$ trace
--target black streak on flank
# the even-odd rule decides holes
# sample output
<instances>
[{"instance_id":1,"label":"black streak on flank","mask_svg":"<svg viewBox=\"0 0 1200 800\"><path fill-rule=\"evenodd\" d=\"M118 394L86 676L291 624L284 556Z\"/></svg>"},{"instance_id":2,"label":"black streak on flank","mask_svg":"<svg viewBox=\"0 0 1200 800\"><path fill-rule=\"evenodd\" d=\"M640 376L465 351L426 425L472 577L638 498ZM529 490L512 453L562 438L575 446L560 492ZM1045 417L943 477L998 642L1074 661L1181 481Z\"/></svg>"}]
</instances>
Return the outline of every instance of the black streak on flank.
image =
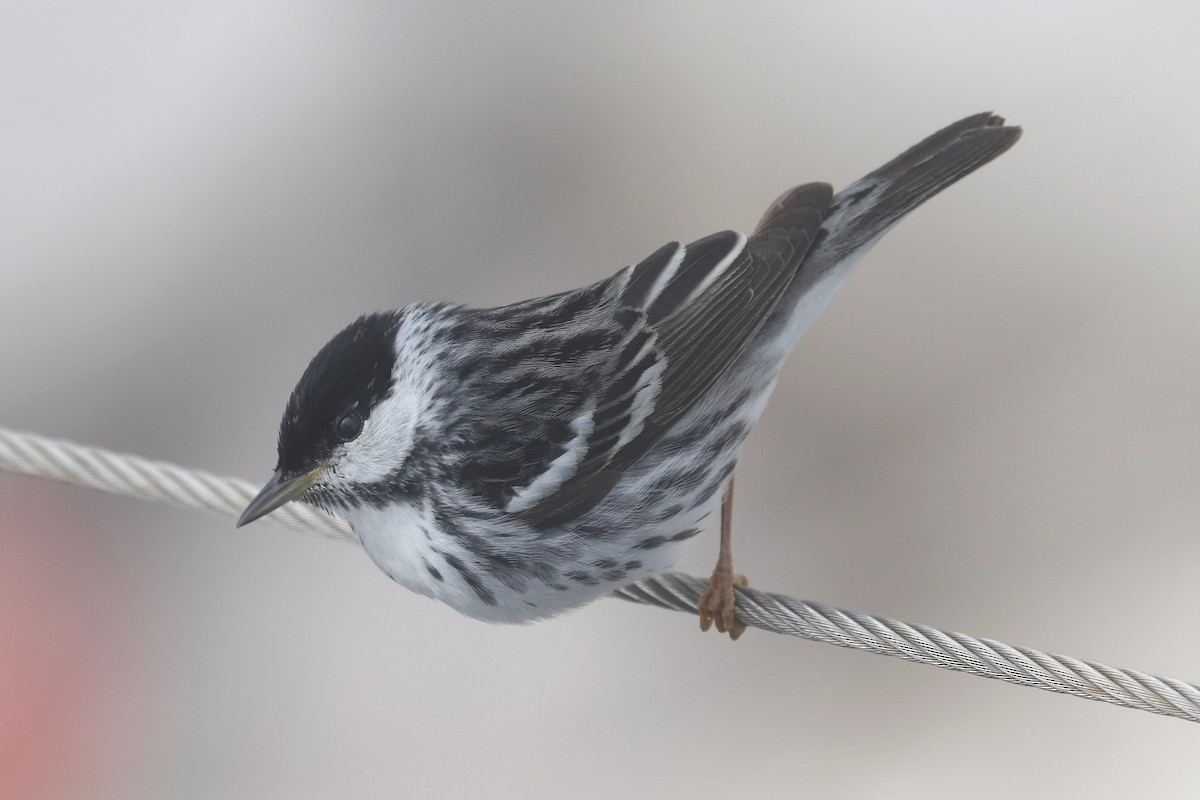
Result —
<instances>
[{"instance_id":1,"label":"black streak on flank","mask_svg":"<svg viewBox=\"0 0 1200 800\"><path fill-rule=\"evenodd\" d=\"M431 576L439 582L444 581L444 579L439 570L427 561L424 561L424 565Z\"/></svg>"},{"instance_id":2,"label":"black streak on flank","mask_svg":"<svg viewBox=\"0 0 1200 800\"><path fill-rule=\"evenodd\" d=\"M644 539L635 545L635 549L646 550L654 549L660 547L668 542L677 542L692 538L700 532L700 528L690 528L669 537L661 535L652 536ZM633 561L626 565L626 568L630 570L641 568L641 562ZM638 566L629 566L629 564L635 564Z\"/></svg>"},{"instance_id":3,"label":"black streak on flank","mask_svg":"<svg viewBox=\"0 0 1200 800\"><path fill-rule=\"evenodd\" d=\"M348 410L355 407L365 420L370 417L371 411L391 393L391 378L395 362L394 342L400 319L400 312L385 312L363 316L334 336L311 361L290 398L280 428L278 448L278 468L289 474L299 474L322 464L339 444L335 432L336 421Z\"/></svg>"},{"instance_id":4,"label":"black streak on flank","mask_svg":"<svg viewBox=\"0 0 1200 800\"><path fill-rule=\"evenodd\" d=\"M458 557L452 554L437 551L446 561L449 565L459 573L467 584L484 604L491 606L497 606L497 600L493 593L484 586L477 576L468 569Z\"/></svg>"},{"instance_id":5,"label":"black streak on flank","mask_svg":"<svg viewBox=\"0 0 1200 800\"><path fill-rule=\"evenodd\" d=\"M596 586L599 582L598 578L582 570L573 570L565 573L565 576L571 580L587 586Z\"/></svg>"},{"instance_id":6,"label":"black streak on flank","mask_svg":"<svg viewBox=\"0 0 1200 800\"><path fill-rule=\"evenodd\" d=\"M472 535L459 524L453 514L442 503L434 503L435 520L444 533L455 539L491 577L498 579L511 589L518 592L525 591L526 582L524 574L527 570L518 558L488 545L486 541ZM481 593L480 598L488 602Z\"/></svg>"},{"instance_id":7,"label":"black streak on flank","mask_svg":"<svg viewBox=\"0 0 1200 800\"><path fill-rule=\"evenodd\" d=\"M736 448L748 435L750 428L750 424L739 420L728 424L719 434L711 439L705 450L705 456L711 462L717 460L727 452Z\"/></svg>"},{"instance_id":8,"label":"black streak on flank","mask_svg":"<svg viewBox=\"0 0 1200 800\"><path fill-rule=\"evenodd\" d=\"M665 522L673 518L683 512L684 508L682 504L673 504L661 510L654 518L654 522L659 523Z\"/></svg>"}]
</instances>

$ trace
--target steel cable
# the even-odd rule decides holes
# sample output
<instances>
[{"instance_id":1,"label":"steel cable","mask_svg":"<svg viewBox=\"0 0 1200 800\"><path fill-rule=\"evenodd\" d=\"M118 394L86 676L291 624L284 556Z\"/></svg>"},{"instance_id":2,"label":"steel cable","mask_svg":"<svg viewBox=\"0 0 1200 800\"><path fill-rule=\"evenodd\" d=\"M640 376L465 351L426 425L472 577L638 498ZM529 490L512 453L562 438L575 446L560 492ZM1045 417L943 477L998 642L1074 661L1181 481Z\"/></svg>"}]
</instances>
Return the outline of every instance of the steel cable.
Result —
<instances>
[{"instance_id":1,"label":"steel cable","mask_svg":"<svg viewBox=\"0 0 1200 800\"><path fill-rule=\"evenodd\" d=\"M1200 687L1174 679L931 628L748 588L738 588L736 614L748 626L980 676L1200 722ZM247 481L37 435L0 428L0 470L65 482L120 495L237 516L258 490ZM706 587L706 580L678 573L666 573L623 587L613 595L628 601L697 614L697 600ZM344 541L358 541L346 523L303 504L291 503L263 518L270 523L315 532Z\"/></svg>"}]
</instances>

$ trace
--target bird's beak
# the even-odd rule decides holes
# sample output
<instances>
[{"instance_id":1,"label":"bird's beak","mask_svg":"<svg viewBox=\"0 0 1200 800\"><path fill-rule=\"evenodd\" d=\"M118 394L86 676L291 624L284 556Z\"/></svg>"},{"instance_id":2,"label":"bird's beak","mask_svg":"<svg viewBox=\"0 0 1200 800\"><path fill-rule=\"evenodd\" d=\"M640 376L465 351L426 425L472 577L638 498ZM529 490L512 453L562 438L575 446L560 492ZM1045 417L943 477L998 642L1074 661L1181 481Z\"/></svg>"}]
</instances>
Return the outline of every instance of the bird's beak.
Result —
<instances>
[{"instance_id":1,"label":"bird's beak","mask_svg":"<svg viewBox=\"0 0 1200 800\"><path fill-rule=\"evenodd\" d=\"M309 472L293 477L286 477L283 472L277 471L263 488L244 510L237 523L237 528L254 521L304 494L319 478L325 472L326 466L321 466Z\"/></svg>"}]
</instances>

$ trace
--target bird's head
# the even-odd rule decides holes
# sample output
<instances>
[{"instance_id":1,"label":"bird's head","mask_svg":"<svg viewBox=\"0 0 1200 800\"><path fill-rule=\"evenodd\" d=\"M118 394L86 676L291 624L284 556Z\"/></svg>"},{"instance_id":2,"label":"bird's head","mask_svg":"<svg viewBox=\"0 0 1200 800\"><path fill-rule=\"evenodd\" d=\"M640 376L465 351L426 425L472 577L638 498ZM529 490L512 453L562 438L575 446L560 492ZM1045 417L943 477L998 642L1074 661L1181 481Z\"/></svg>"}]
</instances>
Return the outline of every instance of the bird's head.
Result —
<instances>
[{"instance_id":1,"label":"bird's head","mask_svg":"<svg viewBox=\"0 0 1200 800\"><path fill-rule=\"evenodd\" d=\"M396 335L404 312L384 312L361 317L332 338L313 359L291 395L280 426L276 472L239 518L239 527L257 519L299 497L327 509L370 501L387 481L401 469L412 446L414 411L412 399L397 389Z\"/></svg>"}]
</instances>

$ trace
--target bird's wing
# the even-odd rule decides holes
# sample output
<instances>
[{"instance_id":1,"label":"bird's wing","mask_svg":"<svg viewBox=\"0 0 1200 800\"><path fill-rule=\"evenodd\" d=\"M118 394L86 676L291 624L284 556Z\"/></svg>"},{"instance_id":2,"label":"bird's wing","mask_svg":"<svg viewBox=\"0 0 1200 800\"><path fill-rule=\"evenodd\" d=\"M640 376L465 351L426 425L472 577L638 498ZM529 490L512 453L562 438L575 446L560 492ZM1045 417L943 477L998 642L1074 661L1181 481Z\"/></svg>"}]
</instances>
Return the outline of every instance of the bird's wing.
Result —
<instances>
[{"instance_id":1,"label":"bird's wing","mask_svg":"<svg viewBox=\"0 0 1200 800\"><path fill-rule=\"evenodd\" d=\"M787 194L772 208L752 238L728 230L685 245L669 243L637 265L593 286L559 296L477 312L475 341L506 342L464 371L473 375L484 399L460 461L460 478L507 511L543 528L576 518L601 501L626 472L702 397L747 347L798 270L818 231L832 192L828 184L809 184Z\"/></svg>"}]
</instances>

